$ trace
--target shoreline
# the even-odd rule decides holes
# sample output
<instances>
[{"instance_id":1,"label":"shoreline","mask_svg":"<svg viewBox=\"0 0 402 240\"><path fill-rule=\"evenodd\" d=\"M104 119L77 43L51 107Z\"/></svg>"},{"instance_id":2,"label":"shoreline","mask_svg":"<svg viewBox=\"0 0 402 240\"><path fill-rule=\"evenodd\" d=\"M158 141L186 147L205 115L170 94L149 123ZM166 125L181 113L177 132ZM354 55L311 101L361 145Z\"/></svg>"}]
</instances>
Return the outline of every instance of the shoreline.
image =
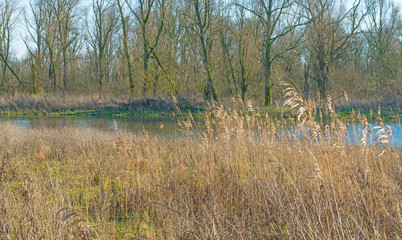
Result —
<instances>
[{"instance_id":1,"label":"shoreline","mask_svg":"<svg viewBox=\"0 0 402 240\"><path fill-rule=\"evenodd\" d=\"M129 95L104 95L102 98L97 95L79 95L61 94L56 95L4 96L0 96L0 116L27 116L32 117L36 116L65 117L118 117L122 118L139 117L155 118L168 117L187 118L190 112L194 118L202 118L208 110L214 109L209 104L202 100L189 97L176 99L163 98L153 98L139 99ZM381 110L381 118L387 122L401 122L402 118L402 109L399 101L369 102L359 102L355 100L346 103L341 101L335 105L335 109L338 119L346 121L352 121L356 120L358 113L366 116L369 122L375 122L379 116L378 111L379 105ZM250 105L247 100L245 104L237 100L232 98L222 99L221 105L226 109L231 109L246 114L252 111L275 118L281 118L285 119L294 118L297 114L295 110L283 107L278 104L274 107L264 107L260 104ZM317 108L317 118L318 118L320 110L324 120L328 118L325 107Z\"/></svg>"},{"instance_id":2,"label":"shoreline","mask_svg":"<svg viewBox=\"0 0 402 240\"><path fill-rule=\"evenodd\" d=\"M138 110L134 110L117 107L102 107L104 108L90 109L64 109L49 111L38 109L8 110L0 110L0 116L17 117L109 117L128 118L135 117L158 118L170 117L173 118L188 118L191 112L192 118L199 119L204 117L208 110L201 107L194 107L191 109L187 109L176 112L172 109L165 111L161 111L156 109ZM358 113L365 116L368 120L368 122L376 122L379 115L377 110L365 110L361 111L350 108L336 109L336 112L338 119L348 122L357 120ZM270 108L255 109L254 111L264 115L267 113L271 118L282 118L286 120L296 117L296 111L286 108ZM398 109L381 110L381 118L386 122L402 122L402 111ZM321 111L324 120L328 119L325 109L318 109L317 116L319 115L319 111ZM244 109L238 109L237 111L247 115L249 112Z\"/></svg>"}]
</instances>

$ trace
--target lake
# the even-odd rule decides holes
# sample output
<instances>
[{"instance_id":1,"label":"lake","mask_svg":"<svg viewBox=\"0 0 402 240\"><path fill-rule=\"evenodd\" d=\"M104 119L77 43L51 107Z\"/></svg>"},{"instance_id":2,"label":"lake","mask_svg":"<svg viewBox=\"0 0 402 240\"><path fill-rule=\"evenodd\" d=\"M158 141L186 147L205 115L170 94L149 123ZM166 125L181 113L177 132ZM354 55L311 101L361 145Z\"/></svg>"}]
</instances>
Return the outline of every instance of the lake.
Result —
<instances>
[{"instance_id":1,"label":"lake","mask_svg":"<svg viewBox=\"0 0 402 240\"><path fill-rule=\"evenodd\" d=\"M126 117L121 118L117 117L73 117L69 116L63 117L51 117L47 116L41 117L30 117L24 116L20 117L8 116L0 116L0 122L8 122L27 128L39 128L44 127L58 129L65 127L91 128L114 131L116 123L119 130L141 133L144 129L149 133L154 135L171 136L179 134L177 122L173 119L168 117L151 118L141 117L134 117L130 118ZM357 123L353 125L349 123L348 130L345 134L348 138L349 143L354 144L361 142L362 132L362 126ZM393 146L402 147L402 123L388 123L386 124L392 128L392 136L389 143ZM376 137L379 130L375 128L377 124L370 124L372 127L372 138L370 143L376 143L377 141ZM285 135L287 130L282 130Z\"/></svg>"},{"instance_id":2,"label":"lake","mask_svg":"<svg viewBox=\"0 0 402 240\"><path fill-rule=\"evenodd\" d=\"M30 117L24 116L20 117L8 116L0 116L0 122L8 122L27 128L39 128L44 127L58 129L65 127L90 128L115 131L115 124L117 124L118 129L128 131L139 133L146 129L148 133L159 135L170 135L175 134L177 127L176 121L169 117L153 118L149 118L107 117L73 117L69 116L63 117L53 117L49 116L37 117Z\"/></svg>"}]
</instances>

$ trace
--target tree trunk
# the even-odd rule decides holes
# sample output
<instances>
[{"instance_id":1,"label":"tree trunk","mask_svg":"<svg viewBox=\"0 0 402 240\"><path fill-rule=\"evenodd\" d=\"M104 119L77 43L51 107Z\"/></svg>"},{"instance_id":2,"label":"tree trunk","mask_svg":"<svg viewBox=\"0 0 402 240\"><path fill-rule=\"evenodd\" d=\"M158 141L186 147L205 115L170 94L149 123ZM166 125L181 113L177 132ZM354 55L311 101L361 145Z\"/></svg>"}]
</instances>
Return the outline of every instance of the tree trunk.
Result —
<instances>
[{"instance_id":1,"label":"tree trunk","mask_svg":"<svg viewBox=\"0 0 402 240\"><path fill-rule=\"evenodd\" d=\"M144 75L143 92L143 96L145 99L149 86L150 82L149 67L149 54L147 50L145 49L144 57L144 61L143 65L144 69ZM143 47L146 48L146 46Z\"/></svg>"},{"instance_id":2,"label":"tree trunk","mask_svg":"<svg viewBox=\"0 0 402 240\"><path fill-rule=\"evenodd\" d=\"M204 67L207 73L207 82L205 92L205 98L209 100L212 98L214 101L219 102L218 95L217 95L215 86L213 82L213 78L212 73L209 62L209 58L207 49L204 37L201 33L200 35L200 39L202 44L203 59Z\"/></svg>"},{"instance_id":3,"label":"tree trunk","mask_svg":"<svg viewBox=\"0 0 402 240\"><path fill-rule=\"evenodd\" d=\"M271 46L269 41L267 41L265 56L265 93L264 104L265 106L269 106L272 105L272 101L271 77L271 70L272 66L271 57Z\"/></svg>"},{"instance_id":4,"label":"tree trunk","mask_svg":"<svg viewBox=\"0 0 402 240\"><path fill-rule=\"evenodd\" d=\"M149 70L149 66L150 50L149 43L147 37L147 20L143 20L142 26L142 30L143 48L144 53L143 64L144 74L143 93L143 97L145 98L149 87L150 81Z\"/></svg>"},{"instance_id":5,"label":"tree trunk","mask_svg":"<svg viewBox=\"0 0 402 240\"><path fill-rule=\"evenodd\" d=\"M5 89L7 88L6 85L7 85L6 82L6 72L7 68L6 64L3 64L2 71L2 76L1 85L1 89Z\"/></svg>"},{"instance_id":6,"label":"tree trunk","mask_svg":"<svg viewBox=\"0 0 402 240\"><path fill-rule=\"evenodd\" d=\"M98 76L99 80L98 78L100 90L101 94L102 93L104 85L104 67L103 60L104 62L103 55L103 50L101 50L100 53L98 64Z\"/></svg>"},{"instance_id":7,"label":"tree trunk","mask_svg":"<svg viewBox=\"0 0 402 240\"><path fill-rule=\"evenodd\" d=\"M49 74L49 80L50 80L53 92L56 92L57 88L56 75L56 67L54 61L53 51L50 51L50 57Z\"/></svg>"},{"instance_id":8,"label":"tree trunk","mask_svg":"<svg viewBox=\"0 0 402 240\"><path fill-rule=\"evenodd\" d=\"M328 78L325 73L324 74L319 76L318 80L318 84L319 96L322 100L323 99L326 97L326 83Z\"/></svg>"},{"instance_id":9,"label":"tree trunk","mask_svg":"<svg viewBox=\"0 0 402 240\"><path fill-rule=\"evenodd\" d=\"M305 64L304 67L304 86L303 90L304 94L304 97L306 100L309 99L309 93L310 89L309 76L310 64Z\"/></svg>"},{"instance_id":10,"label":"tree trunk","mask_svg":"<svg viewBox=\"0 0 402 240\"><path fill-rule=\"evenodd\" d=\"M120 16L121 24L122 22L123 40L123 44L125 56L127 63L128 70L129 80L130 93L134 95L134 67L132 62L131 62L129 46L128 41L128 37L127 20L124 16L124 15L120 1L118 0L117 3Z\"/></svg>"},{"instance_id":11,"label":"tree trunk","mask_svg":"<svg viewBox=\"0 0 402 240\"><path fill-rule=\"evenodd\" d=\"M272 92L271 86L272 88L271 81L271 73L272 63L271 58L272 38L271 40L272 35L271 31L272 11L272 1L274 0L269 0L267 12L267 21L266 32L265 53L265 92L264 105L267 106L272 105Z\"/></svg>"},{"instance_id":12,"label":"tree trunk","mask_svg":"<svg viewBox=\"0 0 402 240\"><path fill-rule=\"evenodd\" d=\"M36 79L38 74L37 73L37 69L36 71L37 65L36 67L34 63L31 63L31 67L32 71L31 73L32 77L31 75L32 79L32 92L33 94L37 94L37 88Z\"/></svg>"},{"instance_id":13,"label":"tree trunk","mask_svg":"<svg viewBox=\"0 0 402 240\"><path fill-rule=\"evenodd\" d=\"M231 94L234 95L238 96L239 93L237 84L236 80L232 63L232 61L229 50L224 38L223 33L221 33L221 43L223 50L223 60L225 64L226 70L226 76L229 86L233 81L233 86L234 90L232 89L230 89Z\"/></svg>"},{"instance_id":14,"label":"tree trunk","mask_svg":"<svg viewBox=\"0 0 402 240\"><path fill-rule=\"evenodd\" d=\"M66 91L67 89L67 57L65 51L63 51L63 90Z\"/></svg>"},{"instance_id":15,"label":"tree trunk","mask_svg":"<svg viewBox=\"0 0 402 240\"><path fill-rule=\"evenodd\" d=\"M320 98L325 98L326 96L326 85L328 81L328 75L327 73L328 67L325 61L320 59L319 66L320 71L317 77L318 87Z\"/></svg>"},{"instance_id":16,"label":"tree trunk","mask_svg":"<svg viewBox=\"0 0 402 240\"><path fill-rule=\"evenodd\" d=\"M244 63L241 59L240 62L241 78L241 96L243 103L245 100L245 94L247 90L247 86L245 69Z\"/></svg>"},{"instance_id":17,"label":"tree trunk","mask_svg":"<svg viewBox=\"0 0 402 240\"><path fill-rule=\"evenodd\" d=\"M135 88L134 85L134 70L132 65L133 65L130 60L130 58L129 53L126 53L127 63L128 67L129 83L130 89L130 93L134 95Z\"/></svg>"},{"instance_id":18,"label":"tree trunk","mask_svg":"<svg viewBox=\"0 0 402 240\"><path fill-rule=\"evenodd\" d=\"M268 60L265 64L265 93L264 104L265 106L269 106L272 105L272 92L271 85L271 71L272 63L269 61Z\"/></svg>"}]
</instances>

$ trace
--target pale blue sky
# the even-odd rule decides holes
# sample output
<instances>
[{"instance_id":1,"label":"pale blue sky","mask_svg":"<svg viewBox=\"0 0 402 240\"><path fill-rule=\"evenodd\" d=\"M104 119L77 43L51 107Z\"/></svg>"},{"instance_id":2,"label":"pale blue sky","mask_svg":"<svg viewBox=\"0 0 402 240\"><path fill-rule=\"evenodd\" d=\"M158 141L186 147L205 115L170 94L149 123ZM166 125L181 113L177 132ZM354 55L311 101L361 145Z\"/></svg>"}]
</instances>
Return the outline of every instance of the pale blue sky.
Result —
<instances>
[{"instance_id":1,"label":"pale blue sky","mask_svg":"<svg viewBox=\"0 0 402 240\"><path fill-rule=\"evenodd\" d=\"M19 14L19 17L15 30L12 43L11 50L12 55L18 58L20 58L27 54L27 50L25 44L21 38L26 37L27 33L26 27L24 23L24 13L25 11L28 15L29 13L29 4L31 0L19 0L18 2L18 6L21 11L21 14ZM91 2L91 0L81 0L82 5L84 6L88 6Z\"/></svg>"},{"instance_id":2,"label":"pale blue sky","mask_svg":"<svg viewBox=\"0 0 402 240\"><path fill-rule=\"evenodd\" d=\"M12 43L12 54L18 58L20 58L25 55L27 51L24 43L22 40L21 36L25 37L26 33L26 29L23 22L23 15L21 11L19 22L18 20L18 22ZM29 9L29 4L30 0L20 0L19 3L19 7L22 9L26 9L27 12ZM401 10L402 8L402 0L393 0L393 1L397 6L398 4ZM92 0L82 0L83 5L89 5L91 1ZM353 2L353 0L345 0L349 3Z\"/></svg>"}]
</instances>

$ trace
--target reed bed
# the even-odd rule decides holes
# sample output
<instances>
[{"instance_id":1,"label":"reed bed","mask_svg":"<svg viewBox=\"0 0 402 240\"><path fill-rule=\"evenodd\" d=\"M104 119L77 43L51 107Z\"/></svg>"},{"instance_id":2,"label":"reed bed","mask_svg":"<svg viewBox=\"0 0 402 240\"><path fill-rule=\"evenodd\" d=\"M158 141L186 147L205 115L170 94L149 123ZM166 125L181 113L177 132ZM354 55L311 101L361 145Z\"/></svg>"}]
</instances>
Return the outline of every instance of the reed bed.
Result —
<instances>
[{"instance_id":1,"label":"reed bed","mask_svg":"<svg viewBox=\"0 0 402 240\"><path fill-rule=\"evenodd\" d=\"M303 101L292 87L288 86L285 92L288 105L295 108L294 128L301 127L309 133L301 139L297 131L285 135L279 131L285 120L281 119L274 120L268 116L254 111L251 103L244 103L244 111L224 110L221 106L212 107L206 114L202 126L195 127L196 123L192 118L178 120L183 134L168 138L148 135L146 131L138 135L118 130L113 132L90 129L64 128L59 130L43 129L25 129L6 123L0 124L0 238L5 239L398 239L402 238L401 197L402 176L401 149L389 147L390 130L383 124L383 130L379 134L380 143L371 145L363 140L358 144L349 145L344 138L345 125L337 119L329 100L327 108L331 121L323 128L319 123L319 116L315 116L314 103ZM366 134L370 138L370 129L367 123ZM360 116L361 122L365 123L364 117Z\"/></svg>"},{"instance_id":2,"label":"reed bed","mask_svg":"<svg viewBox=\"0 0 402 240\"><path fill-rule=\"evenodd\" d=\"M116 96L118 95L105 94L101 96L99 94L87 95L81 95L65 94L59 93L61 94L33 95L4 95L0 96L0 110L41 110L52 111L56 110L77 109L92 109L101 107L105 105L108 106L117 106L120 104L127 103L130 99L130 95L124 95Z\"/></svg>"},{"instance_id":3,"label":"reed bed","mask_svg":"<svg viewBox=\"0 0 402 240\"><path fill-rule=\"evenodd\" d=\"M21 111L23 114L33 110L52 112L56 111L79 110L91 110L95 109L100 110L107 108L111 108L123 111L139 112L148 111L155 111L170 112L173 108L173 104L170 97L158 98L145 98L135 97L130 94L88 94L84 95L64 93L54 93L56 94L34 95L21 95L17 94L13 95L0 95L0 111ZM192 97L185 98L179 98L178 103L181 108L193 111L203 105L200 101Z\"/></svg>"}]
</instances>

